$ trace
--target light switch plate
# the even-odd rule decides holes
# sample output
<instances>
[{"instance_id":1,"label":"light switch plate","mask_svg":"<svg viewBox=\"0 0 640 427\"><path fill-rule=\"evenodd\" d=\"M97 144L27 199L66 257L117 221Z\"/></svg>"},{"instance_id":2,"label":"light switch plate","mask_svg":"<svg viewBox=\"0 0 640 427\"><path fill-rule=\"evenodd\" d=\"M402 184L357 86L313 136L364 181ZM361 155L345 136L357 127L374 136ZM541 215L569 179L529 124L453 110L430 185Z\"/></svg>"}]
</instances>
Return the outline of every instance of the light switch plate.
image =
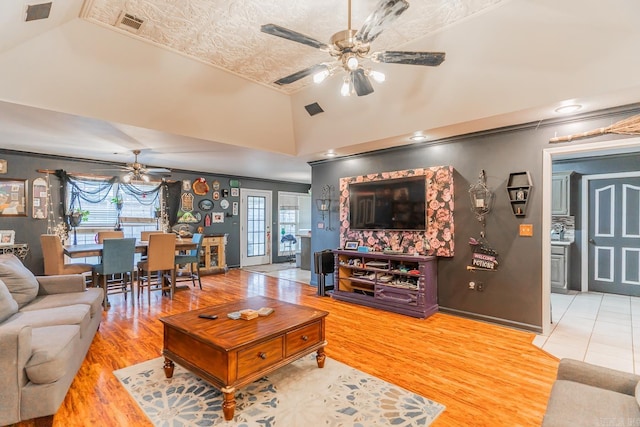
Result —
<instances>
[{"instance_id":1,"label":"light switch plate","mask_svg":"<svg viewBox=\"0 0 640 427\"><path fill-rule=\"evenodd\" d=\"M533 235L533 225L531 224L520 224L519 227L519 235L521 236L532 237Z\"/></svg>"}]
</instances>

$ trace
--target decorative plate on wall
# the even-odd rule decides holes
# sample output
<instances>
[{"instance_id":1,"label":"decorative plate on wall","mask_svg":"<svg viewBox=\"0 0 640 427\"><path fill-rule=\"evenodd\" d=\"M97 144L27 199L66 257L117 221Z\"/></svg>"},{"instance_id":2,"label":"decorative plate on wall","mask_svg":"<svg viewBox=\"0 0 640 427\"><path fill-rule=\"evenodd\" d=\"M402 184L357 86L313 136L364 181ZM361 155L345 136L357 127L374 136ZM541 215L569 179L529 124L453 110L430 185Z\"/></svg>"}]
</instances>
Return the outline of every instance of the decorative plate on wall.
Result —
<instances>
[{"instance_id":1,"label":"decorative plate on wall","mask_svg":"<svg viewBox=\"0 0 640 427\"><path fill-rule=\"evenodd\" d=\"M205 179L201 177L195 180L194 181L192 185L193 190L195 194L200 195L205 195L209 192L209 187Z\"/></svg>"},{"instance_id":2,"label":"decorative plate on wall","mask_svg":"<svg viewBox=\"0 0 640 427\"><path fill-rule=\"evenodd\" d=\"M199 201L198 206L201 210L206 211L207 211L211 210L214 206L214 204L212 200L206 199L204 199Z\"/></svg>"},{"instance_id":3,"label":"decorative plate on wall","mask_svg":"<svg viewBox=\"0 0 640 427\"><path fill-rule=\"evenodd\" d=\"M224 199L220 202L220 205L222 209L227 209L229 207L229 203L228 200Z\"/></svg>"}]
</instances>

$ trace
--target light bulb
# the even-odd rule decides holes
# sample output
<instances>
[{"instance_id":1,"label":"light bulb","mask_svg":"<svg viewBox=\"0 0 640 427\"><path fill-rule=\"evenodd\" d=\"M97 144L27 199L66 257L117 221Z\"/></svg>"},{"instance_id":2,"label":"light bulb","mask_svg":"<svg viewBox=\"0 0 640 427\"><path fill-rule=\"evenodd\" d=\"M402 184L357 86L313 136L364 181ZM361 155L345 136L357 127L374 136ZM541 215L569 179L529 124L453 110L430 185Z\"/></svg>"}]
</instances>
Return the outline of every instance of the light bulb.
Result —
<instances>
[{"instance_id":1,"label":"light bulb","mask_svg":"<svg viewBox=\"0 0 640 427\"><path fill-rule=\"evenodd\" d=\"M372 70L369 73L370 77L374 79L375 81L379 83L383 83L385 81L386 77L384 73L378 71Z\"/></svg>"},{"instance_id":2,"label":"light bulb","mask_svg":"<svg viewBox=\"0 0 640 427\"><path fill-rule=\"evenodd\" d=\"M144 174L143 173L142 178L143 181L148 183L150 181L150 177L148 175Z\"/></svg>"},{"instance_id":3,"label":"light bulb","mask_svg":"<svg viewBox=\"0 0 640 427\"><path fill-rule=\"evenodd\" d=\"M352 71L356 70L357 69L359 64L358 60L355 56L351 56L347 59L346 64L347 68Z\"/></svg>"},{"instance_id":4,"label":"light bulb","mask_svg":"<svg viewBox=\"0 0 640 427\"><path fill-rule=\"evenodd\" d=\"M349 96L350 94L350 88L349 79L347 78L345 78L341 88L341 95L344 96Z\"/></svg>"},{"instance_id":5,"label":"light bulb","mask_svg":"<svg viewBox=\"0 0 640 427\"><path fill-rule=\"evenodd\" d=\"M324 81L329 75L330 74L328 70L326 69L323 70L314 74L313 79L314 83L318 84Z\"/></svg>"},{"instance_id":6,"label":"light bulb","mask_svg":"<svg viewBox=\"0 0 640 427\"><path fill-rule=\"evenodd\" d=\"M131 175L130 174L126 174L126 175L122 177L122 181L126 183L129 183L131 179Z\"/></svg>"}]
</instances>

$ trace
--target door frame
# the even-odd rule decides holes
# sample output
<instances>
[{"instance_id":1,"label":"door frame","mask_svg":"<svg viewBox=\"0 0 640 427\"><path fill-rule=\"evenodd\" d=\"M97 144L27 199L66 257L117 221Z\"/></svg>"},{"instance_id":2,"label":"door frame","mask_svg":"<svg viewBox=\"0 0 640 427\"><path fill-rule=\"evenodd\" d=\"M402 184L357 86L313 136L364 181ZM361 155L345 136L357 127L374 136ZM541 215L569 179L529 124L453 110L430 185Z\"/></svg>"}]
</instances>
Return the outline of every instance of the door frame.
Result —
<instances>
[{"instance_id":1,"label":"door frame","mask_svg":"<svg viewBox=\"0 0 640 427\"><path fill-rule=\"evenodd\" d=\"M640 137L634 137L590 143L580 143L573 145L543 149L542 190L542 266L542 283L541 290L542 294L541 305L543 335L548 335L551 330L551 308L550 304L551 290L550 270L551 258L551 235L545 230L551 230L551 195L553 160L564 158L594 157L617 153L630 153L640 151ZM582 277L581 288L584 288L584 278Z\"/></svg>"},{"instance_id":2,"label":"door frame","mask_svg":"<svg viewBox=\"0 0 640 427\"><path fill-rule=\"evenodd\" d=\"M588 202L589 188L589 184L592 180L636 177L640 177L640 171L631 171L627 172L610 173L586 175L582 176L582 186L581 190L582 194L582 201L581 212L584 212L584 220L582 223L582 235L588 237L582 239L581 250L582 251L581 260L583 266L588 266L588 257L589 207ZM588 292L589 269L587 267L581 269L581 292Z\"/></svg>"},{"instance_id":3,"label":"door frame","mask_svg":"<svg viewBox=\"0 0 640 427\"><path fill-rule=\"evenodd\" d=\"M268 257L268 262L263 264L271 264L273 259L272 254L272 190L248 189L241 188L240 191L240 248L240 268L244 267L248 265L260 265L258 264L246 264L242 261L246 259L245 253L246 255L248 243L246 226L247 214L247 202L246 200L248 195L264 196L266 200L265 224L266 224L267 235L265 239L265 247L266 253L265 257Z\"/></svg>"}]
</instances>

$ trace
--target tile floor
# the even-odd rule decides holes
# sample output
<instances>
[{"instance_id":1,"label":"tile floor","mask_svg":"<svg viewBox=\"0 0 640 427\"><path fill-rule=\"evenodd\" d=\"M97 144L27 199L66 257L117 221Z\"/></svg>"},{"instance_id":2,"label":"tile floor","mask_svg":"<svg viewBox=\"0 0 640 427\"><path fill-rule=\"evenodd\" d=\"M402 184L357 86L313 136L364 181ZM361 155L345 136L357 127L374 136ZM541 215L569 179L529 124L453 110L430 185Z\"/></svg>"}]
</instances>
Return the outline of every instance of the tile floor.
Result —
<instances>
[{"instance_id":1,"label":"tile floor","mask_svg":"<svg viewBox=\"0 0 640 427\"><path fill-rule=\"evenodd\" d=\"M640 373L640 298L592 292L585 293L573 292L569 294L551 294L552 314L553 323L551 333L547 336L538 335L532 343L558 358L568 357L599 365L637 374Z\"/></svg>"},{"instance_id":2,"label":"tile floor","mask_svg":"<svg viewBox=\"0 0 640 427\"><path fill-rule=\"evenodd\" d=\"M295 264L291 263L280 263L276 264L262 265L251 267L245 267L246 270L251 271L258 272L272 277L294 281L309 284L311 279L311 271L299 269L295 267Z\"/></svg>"}]
</instances>

